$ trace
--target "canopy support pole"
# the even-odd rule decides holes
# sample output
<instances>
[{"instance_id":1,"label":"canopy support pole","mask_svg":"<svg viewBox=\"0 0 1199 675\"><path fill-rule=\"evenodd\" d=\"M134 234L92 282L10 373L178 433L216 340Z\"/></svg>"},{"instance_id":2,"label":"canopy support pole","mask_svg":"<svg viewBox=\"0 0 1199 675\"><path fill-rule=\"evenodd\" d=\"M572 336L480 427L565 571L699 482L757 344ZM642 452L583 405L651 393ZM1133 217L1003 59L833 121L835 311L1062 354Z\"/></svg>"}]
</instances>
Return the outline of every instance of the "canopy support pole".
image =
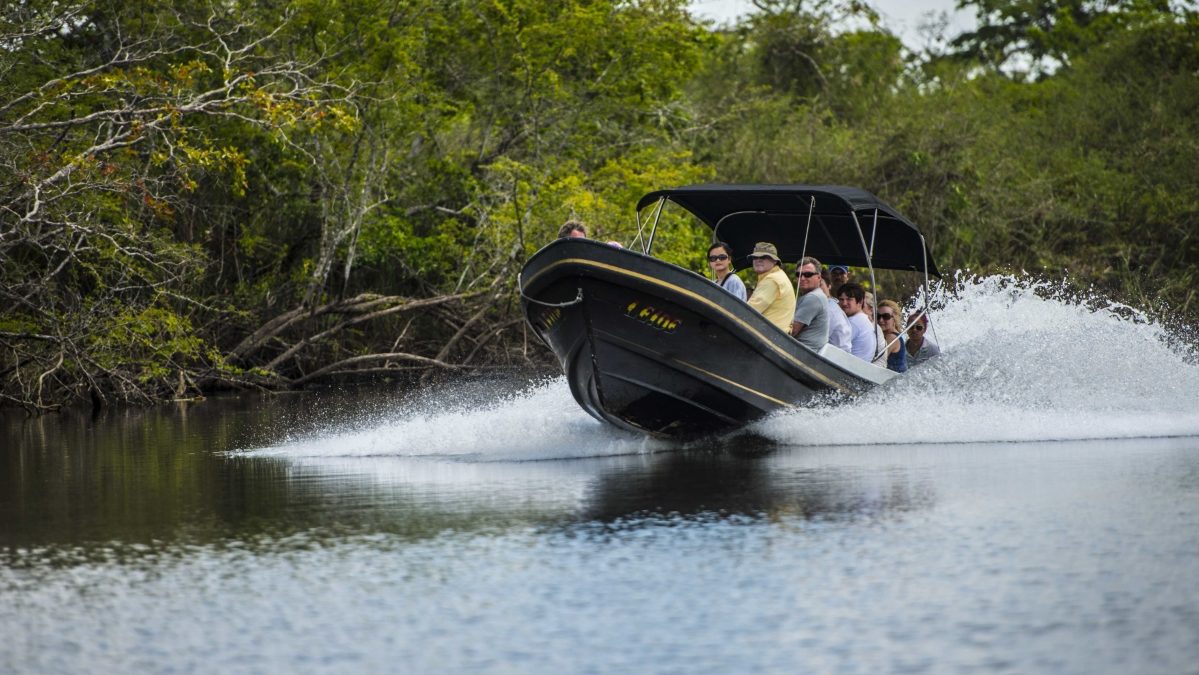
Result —
<instances>
[{"instance_id":1,"label":"canopy support pole","mask_svg":"<svg viewBox=\"0 0 1199 675\"><path fill-rule=\"evenodd\" d=\"M644 252L645 246L645 242L643 234L643 224L640 218L640 212L635 212L634 214L637 227L637 233L635 238L630 245L631 248L634 243Z\"/></svg>"},{"instance_id":2,"label":"canopy support pole","mask_svg":"<svg viewBox=\"0 0 1199 675\"><path fill-rule=\"evenodd\" d=\"M811 221L814 209L815 202L815 198L813 195L810 202L805 231L804 242L801 251L801 261L806 255L806 249L809 238Z\"/></svg>"},{"instance_id":3,"label":"canopy support pole","mask_svg":"<svg viewBox=\"0 0 1199 675\"><path fill-rule=\"evenodd\" d=\"M874 226L871 238L871 242L868 245L861 225L855 210L850 212L853 218L865 256L870 275L871 283L871 292L874 293L877 289L872 259L872 253L877 227L878 209L874 210ZM878 358L882 352L879 349L877 329L874 333L875 346L874 355L871 362ZM873 311L874 316L872 323L877 327L877 310L878 298L876 293Z\"/></svg>"},{"instance_id":4,"label":"canopy support pole","mask_svg":"<svg viewBox=\"0 0 1199 675\"><path fill-rule=\"evenodd\" d=\"M653 226L651 230L650 236L643 253L647 255L650 255L661 215L666 200L665 196L659 199L655 215Z\"/></svg>"},{"instance_id":5,"label":"canopy support pole","mask_svg":"<svg viewBox=\"0 0 1199 675\"><path fill-rule=\"evenodd\" d=\"M896 339L888 343L885 348L889 350L892 344L897 341L920 319L929 315L930 303L930 284L928 272L928 253L927 242L921 233L919 236L922 248L923 262L923 278L922 295L923 306L916 314L914 319L909 322L905 321Z\"/></svg>"}]
</instances>

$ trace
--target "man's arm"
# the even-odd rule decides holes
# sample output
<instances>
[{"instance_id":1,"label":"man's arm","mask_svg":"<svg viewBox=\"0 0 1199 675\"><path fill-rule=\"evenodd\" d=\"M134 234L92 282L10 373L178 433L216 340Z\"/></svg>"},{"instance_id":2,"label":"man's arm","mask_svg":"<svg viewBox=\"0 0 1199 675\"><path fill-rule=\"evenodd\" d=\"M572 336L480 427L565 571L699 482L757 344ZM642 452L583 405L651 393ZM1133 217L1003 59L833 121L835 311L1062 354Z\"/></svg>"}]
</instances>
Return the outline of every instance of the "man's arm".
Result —
<instances>
[{"instance_id":1,"label":"man's arm","mask_svg":"<svg viewBox=\"0 0 1199 675\"><path fill-rule=\"evenodd\" d=\"M790 332L793 337L797 337L806 327L810 325L818 313L823 307L823 303L826 302L822 294L818 297L808 293L799 297Z\"/></svg>"}]
</instances>

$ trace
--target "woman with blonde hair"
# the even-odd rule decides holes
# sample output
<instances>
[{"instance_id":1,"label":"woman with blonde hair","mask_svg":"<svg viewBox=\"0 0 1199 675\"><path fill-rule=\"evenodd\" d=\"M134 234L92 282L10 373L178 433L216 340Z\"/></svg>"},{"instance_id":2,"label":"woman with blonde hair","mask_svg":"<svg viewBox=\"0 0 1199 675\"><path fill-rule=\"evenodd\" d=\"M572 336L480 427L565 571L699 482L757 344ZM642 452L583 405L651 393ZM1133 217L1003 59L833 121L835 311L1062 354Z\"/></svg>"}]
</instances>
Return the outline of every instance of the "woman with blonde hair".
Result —
<instances>
[{"instance_id":1,"label":"woman with blonde hair","mask_svg":"<svg viewBox=\"0 0 1199 675\"><path fill-rule=\"evenodd\" d=\"M907 352L905 348L905 340L901 332L902 324L902 313L898 303L892 300L884 300L878 303L877 315L878 325L883 332L887 355L886 365L888 369L901 373L907 371Z\"/></svg>"}]
</instances>

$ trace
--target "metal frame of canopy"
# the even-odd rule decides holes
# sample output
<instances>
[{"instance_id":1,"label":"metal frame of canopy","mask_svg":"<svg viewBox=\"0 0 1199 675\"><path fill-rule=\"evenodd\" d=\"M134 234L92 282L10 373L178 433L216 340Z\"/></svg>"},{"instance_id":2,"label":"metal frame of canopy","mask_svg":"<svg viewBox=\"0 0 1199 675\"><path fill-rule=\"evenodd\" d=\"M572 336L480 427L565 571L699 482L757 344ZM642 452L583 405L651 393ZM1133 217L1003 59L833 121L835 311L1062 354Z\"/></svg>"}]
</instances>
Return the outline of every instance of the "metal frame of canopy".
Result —
<instances>
[{"instance_id":1,"label":"metal frame of canopy","mask_svg":"<svg viewBox=\"0 0 1199 675\"><path fill-rule=\"evenodd\" d=\"M811 253L829 264L863 266L868 267L872 288L877 288L875 272L875 248L880 230L880 214L888 228L888 240L908 247L907 254L885 259L879 269L909 270L923 273L924 305L918 316L928 314L930 275L941 277L929 255L926 240L916 227L870 193L860 189L840 186L765 185L730 185L708 184L651 192L638 200L636 216L638 227L637 241L642 242L642 253L650 255L665 202L673 201L712 228L712 242L722 240L718 234L725 225L732 227L736 234L723 241L737 240L739 250L745 250L745 242L768 241L775 243L783 260L792 263ZM641 212L649 204L657 204L652 211L653 222L648 239L644 239ZM794 242L798 238L790 219L803 218L803 237L796 256ZM844 245L854 233L862 255L851 254ZM871 217L869 243L859 213ZM809 250L814 220L818 226L819 241ZM915 264L913 244L918 244L919 266ZM848 234L841 232L851 221L854 231ZM912 325L905 322L901 334ZM874 309L877 326L877 298ZM822 209L817 211L817 199ZM882 348L889 349L893 341Z\"/></svg>"}]
</instances>

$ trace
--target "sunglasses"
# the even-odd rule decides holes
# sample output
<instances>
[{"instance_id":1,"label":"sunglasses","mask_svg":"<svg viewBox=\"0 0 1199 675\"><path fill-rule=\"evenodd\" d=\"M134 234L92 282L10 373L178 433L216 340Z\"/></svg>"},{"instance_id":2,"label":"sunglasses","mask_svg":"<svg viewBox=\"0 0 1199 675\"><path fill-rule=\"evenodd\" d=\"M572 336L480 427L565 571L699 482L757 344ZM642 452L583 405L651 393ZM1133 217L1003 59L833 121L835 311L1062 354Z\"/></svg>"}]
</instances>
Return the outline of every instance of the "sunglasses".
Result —
<instances>
[{"instance_id":1,"label":"sunglasses","mask_svg":"<svg viewBox=\"0 0 1199 675\"><path fill-rule=\"evenodd\" d=\"M773 258L769 256L751 256L753 255L747 257L752 261L755 260L769 260L773 261Z\"/></svg>"},{"instance_id":2,"label":"sunglasses","mask_svg":"<svg viewBox=\"0 0 1199 675\"><path fill-rule=\"evenodd\" d=\"M708 261L711 262L721 261L728 260L729 256L725 254L720 254L716 255L708 255Z\"/></svg>"},{"instance_id":3,"label":"sunglasses","mask_svg":"<svg viewBox=\"0 0 1199 675\"><path fill-rule=\"evenodd\" d=\"M881 320L890 320L894 318L894 315L889 313L880 313L877 317Z\"/></svg>"},{"instance_id":4,"label":"sunglasses","mask_svg":"<svg viewBox=\"0 0 1199 675\"><path fill-rule=\"evenodd\" d=\"M819 276L821 274L818 272L801 272L797 275L804 278L810 278L815 276Z\"/></svg>"},{"instance_id":5,"label":"sunglasses","mask_svg":"<svg viewBox=\"0 0 1199 675\"><path fill-rule=\"evenodd\" d=\"M919 332L923 332L925 330L925 326L921 324L915 324L908 329L910 330Z\"/></svg>"}]
</instances>

